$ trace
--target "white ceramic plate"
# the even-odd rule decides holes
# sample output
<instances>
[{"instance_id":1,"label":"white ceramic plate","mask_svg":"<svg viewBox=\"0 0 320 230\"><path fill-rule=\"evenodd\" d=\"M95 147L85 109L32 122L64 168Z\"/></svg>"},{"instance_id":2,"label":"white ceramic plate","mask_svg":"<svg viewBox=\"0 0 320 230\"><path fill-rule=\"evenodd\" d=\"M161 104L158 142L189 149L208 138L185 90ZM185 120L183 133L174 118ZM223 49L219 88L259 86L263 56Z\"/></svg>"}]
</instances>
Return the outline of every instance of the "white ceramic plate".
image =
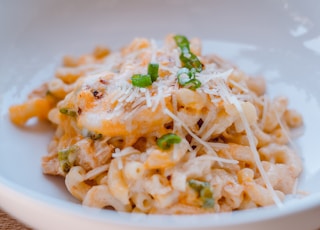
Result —
<instances>
[{"instance_id":1,"label":"white ceramic plate","mask_svg":"<svg viewBox=\"0 0 320 230\"><path fill-rule=\"evenodd\" d=\"M320 19L318 11L320 5L319 1L248 1L149 1L145 0L133 1L86 1L82 0L62 1L7 1L0 2L0 182L0 207L27 224L38 229L149 229L298 229L314 230L320 227L320 156L319 152L320 108L320 27ZM263 75L267 78L270 96L286 94L290 99L290 106L302 112L305 122L304 135L296 142L304 162L304 171L299 184L299 190L308 192L309 196L299 199L291 199L285 203L284 208L271 207L225 214L218 214L195 216L151 216L117 213L105 210L93 210L80 206L66 191L61 178L54 178L42 175L40 165L40 159L46 152L46 147L52 133L51 127L34 125L21 129L14 126L9 122L7 110L11 104L22 102L30 90L52 76L55 68L64 54L79 54L88 52L97 44L109 45L116 49L138 35L161 40L166 34L174 32L187 35L189 37L197 36L205 40L203 52L214 52L232 61L251 74Z\"/></svg>"}]
</instances>

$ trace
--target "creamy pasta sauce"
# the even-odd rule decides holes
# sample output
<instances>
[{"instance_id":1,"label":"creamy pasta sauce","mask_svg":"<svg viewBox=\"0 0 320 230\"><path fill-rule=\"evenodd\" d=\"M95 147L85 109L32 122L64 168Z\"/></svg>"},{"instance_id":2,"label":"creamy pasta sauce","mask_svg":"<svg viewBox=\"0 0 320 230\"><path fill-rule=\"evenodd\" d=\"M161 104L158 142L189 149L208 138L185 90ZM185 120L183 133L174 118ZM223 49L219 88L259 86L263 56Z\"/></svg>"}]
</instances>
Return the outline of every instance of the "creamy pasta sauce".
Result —
<instances>
[{"instance_id":1,"label":"creamy pasta sauce","mask_svg":"<svg viewBox=\"0 0 320 230\"><path fill-rule=\"evenodd\" d=\"M48 154L42 158L42 168L44 173L64 177L66 186L70 193L85 205L98 208L112 208L118 211L169 214L194 214L240 210L276 204L280 207L285 196L295 192L296 181L302 170L301 160L289 144L291 130L301 126L303 122L300 113L288 107L288 98L281 96L271 99L266 93L266 84L263 78L249 76L233 65L215 55L202 55L200 39L195 38L190 40L180 35L168 35L161 46L153 40L142 38L135 39L121 50L112 52L104 47L97 47L92 54L83 55L77 58L69 56L64 58L62 67L58 68L54 78L32 92L25 103L12 106L9 111L11 119L16 125L23 125L32 117L48 120L55 126L56 130L48 149Z\"/></svg>"}]
</instances>

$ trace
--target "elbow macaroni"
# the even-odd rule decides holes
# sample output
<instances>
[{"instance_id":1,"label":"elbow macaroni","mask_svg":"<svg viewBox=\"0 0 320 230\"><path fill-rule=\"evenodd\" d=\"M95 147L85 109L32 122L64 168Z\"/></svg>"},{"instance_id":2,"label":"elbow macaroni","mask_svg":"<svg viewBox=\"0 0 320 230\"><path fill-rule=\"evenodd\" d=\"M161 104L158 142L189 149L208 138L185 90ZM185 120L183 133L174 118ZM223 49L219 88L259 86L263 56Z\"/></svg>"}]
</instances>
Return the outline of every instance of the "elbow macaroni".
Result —
<instances>
[{"instance_id":1,"label":"elbow macaroni","mask_svg":"<svg viewBox=\"0 0 320 230\"><path fill-rule=\"evenodd\" d=\"M296 111L288 108L288 98L278 97L273 100L267 98L265 81L262 77L254 78L248 76L235 67L216 56L201 56L201 40L191 39L191 52L198 56L203 65L203 70L196 75L203 83L198 89L193 90L180 86L177 81L177 73L182 65L179 58L180 52L171 34L165 40L163 47L158 47L156 43L147 39L137 39L119 52L111 52L107 48L99 47L92 53L76 58L66 56L63 62L64 66L57 70L55 78L31 94L30 98L25 103L12 106L9 110L11 121L18 125L23 125L31 118L46 119L56 125L56 132L48 149L48 155L42 158L43 173L63 176L69 192L87 206L99 208L111 208L118 211L129 212L176 214L197 214L211 212L222 212L252 208L274 204L276 200L274 194L282 201L287 194L293 193L296 181L302 170L302 165L299 157L289 145L291 129L300 127L303 122L301 115ZM131 76L138 73L145 74L149 62L159 63L159 77L150 87L142 88L131 86ZM174 133L182 138L181 142L166 150L161 150L157 145L157 139L167 133ZM205 207L201 187L191 187L190 180L200 181L212 194L209 199L211 206ZM258 167L252 148L257 150L262 169ZM60 161L64 153L68 155L63 160L71 168L63 168ZM248 127L253 133L249 137Z\"/></svg>"}]
</instances>

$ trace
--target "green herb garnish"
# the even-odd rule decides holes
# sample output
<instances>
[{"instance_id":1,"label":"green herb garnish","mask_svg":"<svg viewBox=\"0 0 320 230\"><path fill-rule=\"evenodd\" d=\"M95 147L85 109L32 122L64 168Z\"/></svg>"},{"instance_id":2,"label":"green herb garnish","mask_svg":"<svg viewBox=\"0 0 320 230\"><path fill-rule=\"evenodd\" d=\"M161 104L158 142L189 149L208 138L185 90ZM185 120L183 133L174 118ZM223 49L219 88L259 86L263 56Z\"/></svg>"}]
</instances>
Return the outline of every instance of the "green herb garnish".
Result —
<instances>
[{"instance_id":1,"label":"green herb garnish","mask_svg":"<svg viewBox=\"0 0 320 230\"><path fill-rule=\"evenodd\" d=\"M165 150L170 149L173 144L177 144L181 142L181 138L177 135L175 134L169 133L162 136L158 139L157 140L157 144L160 149Z\"/></svg>"},{"instance_id":2,"label":"green herb garnish","mask_svg":"<svg viewBox=\"0 0 320 230\"><path fill-rule=\"evenodd\" d=\"M152 85L153 82L157 80L158 76L159 64L155 63L149 63L148 68L148 74L134 74L131 78L132 83L133 85L141 88L145 88L151 85Z\"/></svg>"},{"instance_id":3,"label":"green herb garnish","mask_svg":"<svg viewBox=\"0 0 320 230\"><path fill-rule=\"evenodd\" d=\"M156 81L158 77L159 64L157 63L149 63L148 68L148 75L150 75L152 82Z\"/></svg>"},{"instance_id":4,"label":"green herb garnish","mask_svg":"<svg viewBox=\"0 0 320 230\"><path fill-rule=\"evenodd\" d=\"M60 166L63 171L63 172L68 173L73 165L74 161L75 161L75 157L74 153L79 149L79 147L75 145L74 145L70 147L59 151L58 154L58 158Z\"/></svg>"},{"instance_id":5,"label":"green herb garnish","mask_svg":"<svg viewBox=\"0 0 320 230\"><path fill-rule=\"evenodd\" d=\"M173 37L175 38L174 39L177 45L181 50L182 53L190 53L190 44L188 40L185 36L181 35L177 35Z\"/></svg>"},{"instance_id":6,"label":"green herb garnish","mask_svg":"<svg viewBox=\"0 0 320 230\"><path fill-rule=\"evenodd\" d=\"M190 80L183 85L185 88L190 88L188 89L194 90L200 87L201 86L201 82L197 79L192 79Z\"/></svg>"},{"instance_id":7,"label":"green herb garnish","mask_svg":"<svg viewBox=\"0 0 320 230\"><path fill-rule=\"evenodd\" d=\"M180 85L190 89L194 90L200 87L201 86L201 82L195 77L195 73L194 69L190 70L186 68L183 68L179 70L177 75L178 81L178 82Z\"/></svg>"},{"instance_id":8,"label":"green herb garnish","mask_svg":"<svg viewBox=\"0 0 320 230\"><path fill-rule=\"evenodd\" d=\"M142 88L148 87L148 86L152 85L152 81L150 75L136 74L131 77L132 83L135 86Z\"/></svg>"},{"instance_id":9,"label":"green herb garnish","mask_svg":"<svg viewBox=\"0 0 320 230\"><path fill-rule=\"evenodd\" d=\"M191 70L191 69L195 69L197 73L202 71L202 64L198 58L197 57L197 56L192 53L181 53L180 55L180 59L183 64L183 66Z\"/></svg>"},{"instance_id":10,"label":"green herb garnish","mask_svg":"<svg viewBox=\"0 0 320 230\"><path fill-rule=\"evenodd\" d=\"M212 208L214 205L213 192L208 182L201 181L193 179L192 179L188 181L188 185L198 193L199 197L202 202L202 207L205 208Z\"/></svg>"},{"instance_id":11,"label":"green herb garnish","mask_svg":"<svg viewBox=\"0 0 320 230\"><path fill-rule=\"evenodd\" d=\"M202 64L196 55L191 52L190 48L190 44L188 40L185 36L181 35L177 35L173 37L177 45L180 49L181 50L180 59L184 67L188 68L189 70L193 69L197 72L201 72L203 68L202 66L204 66Z\"/></svg>"},{"instance_id":12,"label":"green herb garnish","mask_svg":"<svg viewBox=\"0 0 320 230\"><path fill-rule=\"evenodd\" d=\"M180 56L180 60L184 68L180 69L178 72L177 76L179 84L184 87L194 90L200 87L201 86L201 82L200 81L196 79L196 73L202 72L203 66L202 64L196 55L192 53L190 49L190 45L188 40L185 36L179 35L175 35L174 39L178 47L180 48L181 52ZM184 78L183 77L183 76L188 76Z\"/></svg>"},{"instance_id":13,"label":"green herb garnish","mask_svg":"<svg viewBox=\"0 0 320 230\"><path fill-rule=\"evenodd\" d=\"M60 112L61 113L68 116L75 117L77 116L77 112L71 109L67 108L62 108L59 110Z\"/></svg>"}]
</instances>

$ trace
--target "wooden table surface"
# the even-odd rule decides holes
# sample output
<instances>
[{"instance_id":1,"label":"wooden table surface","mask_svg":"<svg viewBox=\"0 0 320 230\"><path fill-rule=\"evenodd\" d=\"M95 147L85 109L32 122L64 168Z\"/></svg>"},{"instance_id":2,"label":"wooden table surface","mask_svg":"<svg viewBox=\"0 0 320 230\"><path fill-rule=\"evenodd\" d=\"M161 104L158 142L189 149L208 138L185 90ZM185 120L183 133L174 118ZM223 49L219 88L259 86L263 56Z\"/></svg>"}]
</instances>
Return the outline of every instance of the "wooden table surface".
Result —
<instances>
[{"instance_id":1,"label":"wooden table surface","mask_svg":"<svg viewBox=\"0 0 320 230\"><path fill-rule=\"evenodd\" d=\"M31 229L25 226L7 214L1 210L0 211L0 230L31 230Z\"/></svg>"}]
</instances>

